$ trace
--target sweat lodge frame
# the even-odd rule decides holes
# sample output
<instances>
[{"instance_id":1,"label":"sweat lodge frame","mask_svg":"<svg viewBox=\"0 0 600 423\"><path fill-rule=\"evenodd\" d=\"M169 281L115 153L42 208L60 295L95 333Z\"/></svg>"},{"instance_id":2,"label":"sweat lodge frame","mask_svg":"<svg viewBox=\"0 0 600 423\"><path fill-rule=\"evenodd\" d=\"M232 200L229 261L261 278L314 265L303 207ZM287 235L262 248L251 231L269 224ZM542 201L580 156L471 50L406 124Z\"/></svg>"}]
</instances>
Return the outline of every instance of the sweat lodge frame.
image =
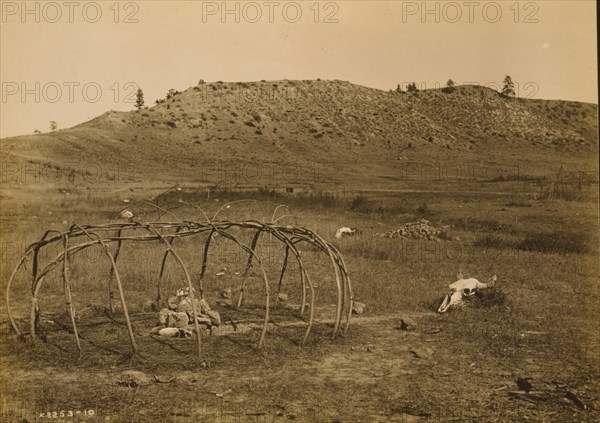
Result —
<instances>
[{"instance_id":1,"label":"sweat lodge frame","mask_svg":"<svg viewBox=\"0 0 600 423\"><path fill-rule=\"evenodd\" d=\"M82 352L72 301L69 274L69 261L74 255L94 246L100 246L110 262L111 270L108 289L112 292L113 279L117 287L124 317L126 321L132 353L137 354L138 348L130 319L118 265L118 260L121 247L125 242L140 242L159 241L165 248L157 281L158 302L162 299L161 287L168 258L172 256L184 273L191 297L198 349L198 358L201 357L201 338L192 279L186 266L174 245L176 240L187 237L197 237L204 234L208 235L203 242L201 269L198 281L200 298L204 299L203 279L207 266L213 235L219 235L235 244L248 255L237 302L237 307L241 306L248 274L254 262L258 264L264 285L264 315L258 349L263 347L269 321L271 295L267 275L256 249L262 234L268 234L280 241L284 249L284 256L278 282L279 294L290 256L296 259L299 269L302 296L300 314L304 316L308 293L309 317L301 345L306 342L314 322L315 302L315 288L303 262L297 244L305 242L315 247L329 257L335 276L337 297L333 333L334 338L348 329L352 315L353 295L352 287L345 262L338 249L311 230L296 226L286 226L256 221L235 221L223 220L203 222L159 222L145 223L135 222L94 225L73 225L66 231L48 230L39 241L28 246L11 274L6 286L6 305L10 322L15 333L19 336L23 336L12 314L10 292L12 283L19 270L30 260L32 264L31 281L31 304L29 322L31 340L35 340L38 328L40 312L38 301L40 290L47 275L55 269L60 270L67 311L80 357ZM62 245L62 251L41 270L39 261L40 251L46 247ZM233 228L254 231L250 245L245 245L235 236L227 231ZM117 244L113 253L108 246L112 244Z\"/></svg>"}]
</instances>

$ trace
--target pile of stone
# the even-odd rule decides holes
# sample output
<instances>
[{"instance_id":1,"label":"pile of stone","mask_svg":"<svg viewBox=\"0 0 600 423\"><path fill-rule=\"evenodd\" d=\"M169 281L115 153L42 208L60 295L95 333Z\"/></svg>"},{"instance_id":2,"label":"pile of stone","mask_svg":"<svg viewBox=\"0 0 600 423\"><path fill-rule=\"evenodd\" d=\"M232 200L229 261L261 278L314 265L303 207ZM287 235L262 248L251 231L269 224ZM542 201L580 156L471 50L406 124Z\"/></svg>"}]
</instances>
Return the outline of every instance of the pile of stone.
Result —
<instances>
[{"instance_id":1,"label":"pile of stone","mask_svg":"<svg viewBox=\"0 0 600 423\"><path fill-rule=\"evenodd\" d=\"M425 219L422 219L416 222L411 222L404 225L404 227L385 233L379 233L375 235L384 238L393 238L416 239L439 241L443 230L431 226L429 221Z\"/></svg>"},{"instance_id":2,"label":"pile of stone","mask_svg":"<svg viewBox=\"0 0 600 423\"><path fill-rule=\"evenodd\" d=\"M195 326L193 317L194 315L191 295L188 288L178 289L177 294L167 299L168 308L164 308L159 311L158 318L160 324L152 329L151 333L169 337L191 337L194 331ZM220 326L221 322L220 316L218 312L210 308L206 300L195 298L194 301L197 315L196 316L198 323L210 330L214 327Z\"/></svg>"}]
</instances>

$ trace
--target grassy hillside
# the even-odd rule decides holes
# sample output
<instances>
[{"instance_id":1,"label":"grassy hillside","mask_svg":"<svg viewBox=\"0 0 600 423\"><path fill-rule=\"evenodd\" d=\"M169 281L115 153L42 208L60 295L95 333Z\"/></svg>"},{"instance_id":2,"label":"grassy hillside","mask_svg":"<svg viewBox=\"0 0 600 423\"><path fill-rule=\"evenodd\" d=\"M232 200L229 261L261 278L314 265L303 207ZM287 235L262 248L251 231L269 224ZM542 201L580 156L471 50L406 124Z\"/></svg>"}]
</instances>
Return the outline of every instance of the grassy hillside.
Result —
<instances>
[{"instance_id":1,"label":"grassy hillside","mask_svg":"<svg viewBox=\"0 0 600 423\"><path fill-rule=\"evenodd\" d=\"M448 163L478 163L482 165L512 166L516 160L525 160L534 165L547 164L550 174L566 161L593 157L592 151L597 151L597 105L572 102L504 98L494 90L478 86L460 86L450 93L440 90L430 90L414 93L387 92L340 81L283 81L246 83L203 83L171 96L153 107L131 112L109 112L72 128L50 133L2 139L2 156L4 162L43 163L66 171L64 163L75 158L80 166L77 172L93 173L96 168L136 166L130 177L142 181L218 181L223 179L213 170L219 168L234 173L246 168L254 174L269 166L288 170L287 184L319 185L320 180L313 175L332 169L330 183L346 182L356 186L388 186L403 163L425 163L444 161ZM233 185L252 185L249 175ZM257 179L255 185L271 185Z\"/></svg>"}]
</instances>

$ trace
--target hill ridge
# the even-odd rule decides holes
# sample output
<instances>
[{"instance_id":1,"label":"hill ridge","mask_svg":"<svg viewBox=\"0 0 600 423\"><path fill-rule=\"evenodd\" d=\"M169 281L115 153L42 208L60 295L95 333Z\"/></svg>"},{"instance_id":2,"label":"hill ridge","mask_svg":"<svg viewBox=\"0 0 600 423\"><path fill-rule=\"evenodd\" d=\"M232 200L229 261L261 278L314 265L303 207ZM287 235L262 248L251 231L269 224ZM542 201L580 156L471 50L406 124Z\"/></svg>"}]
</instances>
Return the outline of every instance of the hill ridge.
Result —
<instances>
[{"instance_id":1,"label":"hill ridge","mask_svg":"<svg viewBox=\"0 0 600 423\"><path fill-rule=\"evenodd\" d=\"M594 104L554 100L536 100L504 97L492 89L474 85L456 86L453 91L433 89L410 93L390 92L358 85L345 81L281 81L199 83L181 92L175 90L154 106L128 112L110 111L71 128L49 133L2 139L3 153L29 161L62 161L74 157L91 162L138 163L147 168L146 177L156 177L160 174L174 178L194 178L194 167L201 163L254 163L308 166L312 164L336 163L393 168L399 160L431 160L441 156L450 160L495 160L496 156L528 151L532 154L551 154L556 162L562 160L565 154L584 156L597 149L597 127L598 106Z\"/></svg>"}]
</instances>

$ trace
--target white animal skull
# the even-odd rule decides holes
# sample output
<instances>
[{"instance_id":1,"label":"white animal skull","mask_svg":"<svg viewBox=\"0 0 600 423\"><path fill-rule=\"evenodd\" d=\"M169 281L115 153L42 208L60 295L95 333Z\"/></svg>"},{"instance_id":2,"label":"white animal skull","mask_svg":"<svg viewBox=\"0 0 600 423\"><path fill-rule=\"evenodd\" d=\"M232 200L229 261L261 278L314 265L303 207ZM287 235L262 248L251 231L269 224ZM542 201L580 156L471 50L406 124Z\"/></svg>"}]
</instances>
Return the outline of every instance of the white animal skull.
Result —
<instances>
[{"instance_id":1,"label":"white animal skull","mask_svg":"<svg viewBox=\"0 0 600 423\"><path fill-rule=\"evenodd\" d=\"M473 295L479 290L493 287L497 279L495 274L488 283L480 283L476 278L460 279L449 285L451 291L444 299L438 310L439 313L444 313L452 306L459 306L463 304L463 298Z\"/></svg>"},{"instance_id":2,"label":"white animal skull","mask_svg":"<svg viewBox=\"0 0 600 423\"><path fill-rule=\"evenodd\" d=\"M341 236L352 236L356 235L356 229L348 227L342 227L337 230L335 237L339 239L343 237Z\"/></svg>"}]
</instances>

